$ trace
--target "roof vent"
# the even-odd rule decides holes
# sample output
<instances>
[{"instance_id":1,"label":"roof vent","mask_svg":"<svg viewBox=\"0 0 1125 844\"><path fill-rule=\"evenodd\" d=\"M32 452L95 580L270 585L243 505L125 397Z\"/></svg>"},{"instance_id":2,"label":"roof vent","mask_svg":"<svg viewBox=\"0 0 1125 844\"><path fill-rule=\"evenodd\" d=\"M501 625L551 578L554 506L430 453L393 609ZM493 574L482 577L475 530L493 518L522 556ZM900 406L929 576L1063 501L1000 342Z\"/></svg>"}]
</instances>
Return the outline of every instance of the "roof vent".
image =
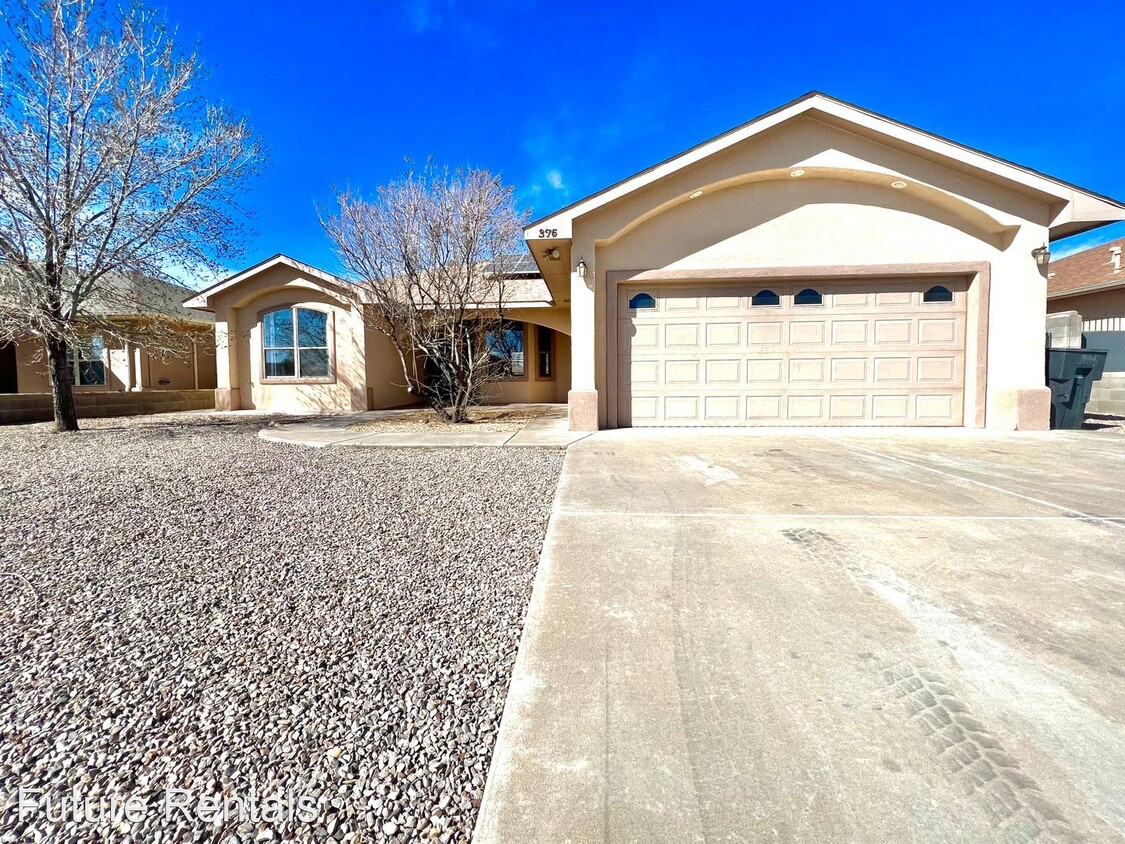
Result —
<instances>
[{"instance_id":1,"label":"roof vent","mask_svg":"<svg viewBox=\"0 0 1125 844\"><path fill-rule=\"evenodd\" d=\"M1122 251L1122 246L1115 246L1110 247L1111 261L1114 273L1120 273L1122 266L1122 259L1121 255Z\"/></svg>"}]
</instances>

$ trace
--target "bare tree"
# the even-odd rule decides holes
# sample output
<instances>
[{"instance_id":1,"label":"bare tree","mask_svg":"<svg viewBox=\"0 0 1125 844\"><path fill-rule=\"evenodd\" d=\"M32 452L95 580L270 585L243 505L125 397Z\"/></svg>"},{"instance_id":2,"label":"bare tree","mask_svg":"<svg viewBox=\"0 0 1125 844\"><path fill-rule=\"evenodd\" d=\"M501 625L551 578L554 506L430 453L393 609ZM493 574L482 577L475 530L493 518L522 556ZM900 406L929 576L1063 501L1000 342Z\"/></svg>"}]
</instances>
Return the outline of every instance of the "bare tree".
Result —
<instances>
[{"instance_id":1,"label":"bare tree","mask_svg":"<svg viewBox=\"0 0 1125 844\"><path fill-rule=\"evenodd\" d=\"M512 374L512 367L521 365L522 346L515 348L518 336L505 320L510 275L523 249L520 218L515 209L512 189L488 171L441 169L430 163L420 172L411 170L392 183L380 187L374 199L367 200L346 191L337 193L338 214L321 220L345 270L355 281L355 291L373 326L387 336L397 351L408 390L427 401L447 421L468 422L467 409L483 397L488 385Z\"/></svg>"},{"instance_id":2,"label":"bare tree","mask_svg":"<svg viewBox=\"0 0 1125 844\"><path fill-rule=\"evenodd\" d=\"M51 378L57 430L78 430L67 353L97 332L123 338L131 336L175 353L181 344L160 320L110 321L105 315L138 310L136 275L166 278L179 267L217 271L223 262L240 254L246 216L236 203L242 186L263 158L263 149L246 124L223 107L206 101L198 91L205 72L197 53L182 54L163 20L139 4L115 12L98 0L14 0L3 8L0 50L0 340L36 338L44 344Z\"/></svg>"}]
</instances>

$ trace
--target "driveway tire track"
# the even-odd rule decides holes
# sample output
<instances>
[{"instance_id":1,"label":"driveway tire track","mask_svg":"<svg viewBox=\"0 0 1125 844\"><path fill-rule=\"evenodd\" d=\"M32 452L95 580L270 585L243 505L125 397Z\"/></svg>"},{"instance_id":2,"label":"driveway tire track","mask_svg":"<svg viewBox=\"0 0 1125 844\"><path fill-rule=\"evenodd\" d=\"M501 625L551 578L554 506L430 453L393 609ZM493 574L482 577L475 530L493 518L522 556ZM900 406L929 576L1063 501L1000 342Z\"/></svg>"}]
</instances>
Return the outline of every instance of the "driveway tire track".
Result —
<instances>
[{"instance_id":1,"label":"driveway tire track","mask_svg":"<svg viewBox=\"0 0 1125 844\"><path fill-rule=\"evenodd\" d=\"M1085 840L1070 824L1056 806L1044 798L1038 784L1021 770L1020 765L956 695L940 675L908 664L902 664L884 670L884 679L900 702L908 720L918 727L948 771L964 789L966 794L987 814L998 835L997 840L1007 842L1079 842Z\"/></svg>"},{"instance_id":2,"label":"driveway tire track","mask_svg":"<svg viewBox=\"0 0 1125 844\"><path fill-rule=\"evenodd\" d=\"M946 772L987 816L997 834L996 841L1017 844L1036 841L1069 844L1085 840L1055 805L1044 798L1038 784L1023 772L1017 760L1007 753L1000 742L971 712L939 674L906 663L883 670L883 678L899 701L905 718L919 728ZM860 582L874 577L865 563L865 554L849 547L823 531L809 528L788 528L781 533L815 561L844 568Z\"/></svg>"}]
</instances>

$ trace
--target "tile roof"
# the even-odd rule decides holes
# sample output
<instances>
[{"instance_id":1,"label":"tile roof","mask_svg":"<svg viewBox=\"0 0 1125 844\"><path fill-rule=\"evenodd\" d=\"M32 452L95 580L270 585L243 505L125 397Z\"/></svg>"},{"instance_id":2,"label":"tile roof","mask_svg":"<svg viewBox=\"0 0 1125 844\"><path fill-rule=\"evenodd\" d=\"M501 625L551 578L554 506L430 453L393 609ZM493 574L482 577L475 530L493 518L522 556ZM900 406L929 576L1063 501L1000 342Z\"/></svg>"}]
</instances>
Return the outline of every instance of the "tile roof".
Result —
<instances>
[{"instance_id":1,"label":"tile roof","mask_svg":"<svg viewBox=\"0 0 1125 844\"><path fill-rule=\"evenodd\" d=\"M1051 261L1049 266L1048 299L1092 290L1125 287L1125 237L1092 247L1061 259ZM1111 249L1116 247L1123 250L1121 269L1115 272Z\"/></svg>"}]
</instances>

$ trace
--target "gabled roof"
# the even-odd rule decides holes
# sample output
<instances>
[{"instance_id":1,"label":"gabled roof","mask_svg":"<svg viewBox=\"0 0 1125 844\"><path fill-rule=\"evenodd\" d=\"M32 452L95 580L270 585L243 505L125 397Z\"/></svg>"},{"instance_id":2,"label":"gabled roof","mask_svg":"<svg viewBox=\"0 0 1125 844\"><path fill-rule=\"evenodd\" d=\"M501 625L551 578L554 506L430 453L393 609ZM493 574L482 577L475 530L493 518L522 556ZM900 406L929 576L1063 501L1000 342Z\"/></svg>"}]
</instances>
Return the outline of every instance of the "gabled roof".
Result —
<instances>
[{"instance_id":1,"label":"gabled roof","mask_svg":"<svg viewBox=\"0 0 1125 844\"><path fill-rule=\"evenodd\" d=\"M211 310L216 295L276 266L287 266L326 284L331 288L339 289L348 286L349 282L328 272L279 253L231 276L194 295L183 303L183 307L201 310ZM509 307L534 307L552 304L553 300L530 254L522 253L515 256L512 269L506 276L505 299ZM363 300L364 291L359 287L356 291Z\"/></svg>"},{"instance_id":2,"label":"gabled roof","mask_svg":"<svg viewBox=\"0 0 1125 844\"><path fill-rule=\"evenodd\" d=\"M784 105L533 222L524 227L525 235L532 239L533 231L547 224L562 221L566 223L745 140L800 116L811 113L847 127L865 130L895 144L927 151L943 158L956 168L972 172L982 178L1015 186L1049 201L1055 200L1066 206L1051 224L1051 238L1068 236L1114 221L1125 219L1125 204L1037 171L895 120L817 91L813 91Z\"/></svg>"},{"instance_id":3,"label":"gabled roof","mask_svg":"<svg viewBox=\"0 0 1125 844\"><path fill-rule=\"evenodd\" d=\"M1089 292L1125 287L1125 256L1121 253L1125 245L1125 238L1119 238L1051 262L1048 283L1048 298L1052 299ZM1117 250L1118 261L1115 269L1113 250Z\"/></svg>"},{"instance_id":4,"label":"gabled roof","mask_svg":"<svg viewBox=\"0 0 1125 844\"><path fill-rule=\"evenodd\" d=\"M183 307L209 311L213 307L211 301L216 295L259 273L277 266L287 266L335 287L346 284L345 281L329 273L280 253L279 253L248 268L230 276L203 290L183 302Z\"/></svg>"}]
</instances>

